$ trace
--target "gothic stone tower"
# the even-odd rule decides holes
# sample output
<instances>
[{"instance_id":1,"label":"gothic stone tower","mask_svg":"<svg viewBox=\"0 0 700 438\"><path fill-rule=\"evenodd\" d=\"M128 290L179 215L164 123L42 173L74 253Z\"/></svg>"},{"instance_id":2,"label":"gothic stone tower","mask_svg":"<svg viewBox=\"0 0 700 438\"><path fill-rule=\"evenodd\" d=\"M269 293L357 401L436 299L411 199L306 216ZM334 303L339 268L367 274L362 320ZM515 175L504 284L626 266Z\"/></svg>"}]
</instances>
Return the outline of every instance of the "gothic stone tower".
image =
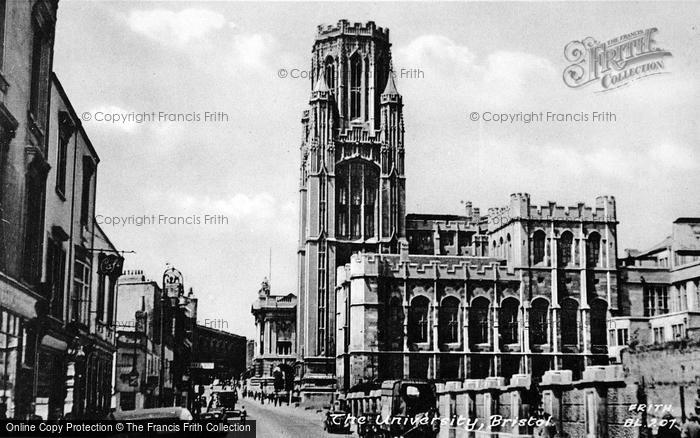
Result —
<instances>
[{"instance_id":1,"label":"gothic stone tower","mask_svg":"<svg viewBox=\"0 0 700 438\"><path fill-rule=\"evenodd\" d=\"M310 103L302 118L300 185L300 234L298 254L299 282L298 328L299 334L299 354L303 364L301 390L306 403L325 400L334 389L335 323L335 269L350 262L350 256L356 252L397 253L398 239L405 237L405 189L402 99L396 89L391 68L389 31L370 22L363 24L340 20L337 25L319 26L312 52Z\"/></svg>"}]
</instances>

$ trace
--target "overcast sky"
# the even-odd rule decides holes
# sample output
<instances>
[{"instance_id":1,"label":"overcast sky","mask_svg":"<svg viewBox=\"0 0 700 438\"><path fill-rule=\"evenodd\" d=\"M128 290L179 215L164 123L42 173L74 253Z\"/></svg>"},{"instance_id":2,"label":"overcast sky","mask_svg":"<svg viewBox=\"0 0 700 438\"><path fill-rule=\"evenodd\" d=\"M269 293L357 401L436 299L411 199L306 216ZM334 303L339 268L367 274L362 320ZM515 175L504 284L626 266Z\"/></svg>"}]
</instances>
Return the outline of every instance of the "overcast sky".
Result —
<instances>
[{"instance_id":1,"label":"overcast sky","mask_svg":"<svg viewBox=\"0 0 700 438\"><path fill-rule=\"evenodd\" d=\"M553 200L561 204L593 203L596 195L609 193L617 198L620 248L650 246L670 233L671 223L678 216L700 216L699 102L700 38L697 21L700 11L698 3L468 3L353 3L96 2L60 0L53 66L78 113L108 112L228 113L229 122L112 124L93 120L83 123L99 154L97 214L105 216L223 214L229 217L229 225L103 227L118 248L137 252L127 256L126 269L143 269L150 278L159 279L167 261L183 271L186 287L193 287L200 300L199 320L224 319L221 328L251 337L254 332L250 308L263 277L268 274L268 252L272 247L272 290L279 295L296 291L297 197L301 112L308 106L309 80L277 77L279 68L307 70L317 24L371 20L390 29L395 68L421 68L424 77L396 79L404 100L408 212L462 213L461 200L469 200L482 209L505 205L511 192L530 192L534 205ZM601 87L567 88L562 79L565 44L590 36L600 41L656 26L656 45L673 53L665 59L666 74L649 77L608 93L595 92ZM468 120L473 111L586 113L609 110L617 115L614 123L543 123L502 125Z\"/></svg>"}]
</instances>

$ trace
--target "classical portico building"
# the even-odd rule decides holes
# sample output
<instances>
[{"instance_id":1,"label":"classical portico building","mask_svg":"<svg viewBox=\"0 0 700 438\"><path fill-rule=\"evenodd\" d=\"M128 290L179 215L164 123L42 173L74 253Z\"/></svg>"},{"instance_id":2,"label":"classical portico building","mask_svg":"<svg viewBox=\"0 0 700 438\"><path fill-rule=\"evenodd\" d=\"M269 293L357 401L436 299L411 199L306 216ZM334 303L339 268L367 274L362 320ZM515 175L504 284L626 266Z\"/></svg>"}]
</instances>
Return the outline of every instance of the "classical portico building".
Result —
<instances>
[{"instance_id":1,"label":"classical portico building","mask_svg":"<svg viewBox=\"0 0 700 438\"><path fill-rule=\"evenodd\" d=\"M272 295L269 282L266 278L262 283L258 293L258 298L252 305L251 312L255 319L256 334L253 359L253 369L249 376L247 384L249 391L266 393L292 390L294 379L294 369L296 362L297 341L296 332L296 315L297 299L294 294L278 295Z\"/></svg>"}]
</instances>

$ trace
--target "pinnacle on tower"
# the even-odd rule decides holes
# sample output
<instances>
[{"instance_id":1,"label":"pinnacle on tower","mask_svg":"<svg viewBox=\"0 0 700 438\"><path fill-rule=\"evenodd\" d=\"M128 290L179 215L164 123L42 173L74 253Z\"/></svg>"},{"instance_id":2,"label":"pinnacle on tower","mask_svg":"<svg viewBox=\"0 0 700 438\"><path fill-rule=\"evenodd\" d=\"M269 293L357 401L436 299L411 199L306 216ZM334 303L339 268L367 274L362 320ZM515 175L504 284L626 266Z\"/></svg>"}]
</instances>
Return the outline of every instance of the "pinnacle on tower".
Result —
<instances>
[{"instance_id":1,"label":"pinnacle on tower","mask_svg":"<svg viewBox=\"0 0 700 438\"><path fill-rule=\"evenodd\" d=\"M319 72L319 77L314 87L313 92L329 92L330 90L326 82L325 77L325 71L322 67Z\"/></svg>"},{"instance_id":2,"label":"pinnacle on tower","mask_svg":"<svg viewBox=\"0 0 700 438\"><path fill-rule=\"evenodd\" d=\"M382 95L399 95L398 91L397 90L394 78L395 75L392 67L389 71L389 75L387 80L387 84L384 91L383 91Z\"/></svg>"}]
</instances>

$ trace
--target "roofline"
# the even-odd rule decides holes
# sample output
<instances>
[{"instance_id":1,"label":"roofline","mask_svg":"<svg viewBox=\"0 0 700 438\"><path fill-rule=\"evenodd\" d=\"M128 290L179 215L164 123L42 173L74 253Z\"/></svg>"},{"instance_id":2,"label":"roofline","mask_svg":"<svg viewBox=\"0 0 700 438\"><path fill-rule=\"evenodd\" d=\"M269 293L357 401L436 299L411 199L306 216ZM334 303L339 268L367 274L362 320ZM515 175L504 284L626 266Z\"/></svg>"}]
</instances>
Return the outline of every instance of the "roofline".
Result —
<instances>
[{"instance_id":1,"label":"roofline","mask_svg":"<svg viewBox=\"0 0 700 438\"><path fill-rule=\"evenodd\" d=\"M96 220L94 220L94 224L101 233L104 238L106 242L111 248L113 250L117 252L118 252L117 248L116 247L108 236L103 229Z\"/></svg>"},{"instance_id":2,"label":"roofline","mask_svg":"<svg viewBox=\"0 0 700 438\"><path fill-rule=\"evenodd\" d=\"M56 88L63 100L71 115L74 120L76 125L86 144L96 160L96 165L101 161L93 145L82 124L81 120L78 116L72 104L56 73L52 71L51 74L51 79Z\"/></svg>"},{"instance_id":3,"label":"roofline","mask_svg":"<svg viewBox=\"0 0 700 438\"><path fill-rule=\"evenodd\" d=\"M700 223L700 217L680 217L673 221L673 223Z\"/></svg>"},{"instance_id":4,"label":"roofline","mask_svg":"<svg viewBox=\"0 0 700 438\"><path fill-rule=\"evenodd\" d=\"M218 329L217 329L203 325L202 325L198 323L196 325L198 330L204 329L207 330L217 333L229 336L240 339L246 340L248 339L244 336Z\"/></svg>"}]
</instances>

